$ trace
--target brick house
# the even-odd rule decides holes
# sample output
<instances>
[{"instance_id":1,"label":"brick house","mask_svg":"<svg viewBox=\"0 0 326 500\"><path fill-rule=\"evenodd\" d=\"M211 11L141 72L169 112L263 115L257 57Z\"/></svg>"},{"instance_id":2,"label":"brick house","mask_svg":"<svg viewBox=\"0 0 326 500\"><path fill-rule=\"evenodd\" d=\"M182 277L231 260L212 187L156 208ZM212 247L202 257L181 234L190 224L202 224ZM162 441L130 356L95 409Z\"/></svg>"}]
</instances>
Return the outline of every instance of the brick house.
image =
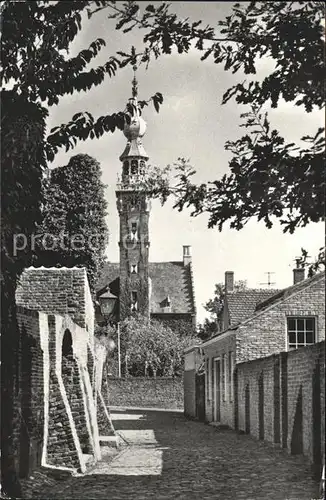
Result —
<instances>
[{"instance_id":1,"label":"brick house","mask_svg":"<svg viewBox=\"0 0 326 500\"><path fill-rule=\"evenodd\" d=\"M15 410L16 418L15 453L20 477L27 477L33 469L42 466L50 468L85 471L87 462L100 460L100 436L111 434L110 424L101 394L100 365L97 361L97 351L94 339L94 309L85 268L38 268L30 267L23 272L16 292L17 314L19 334L19 346L17 350L17 370L15 382L16 389Z\"/></svg>"},{"instance_id":2,"label":"brick house","mask_svg":"<svg viewBox=\"0 0 326 500\"><path fill-rule=\"evenodd\" d=\"M303 270L297 268L294 272L294 285L280 291L270 290L248 290L241 292L232 292L233 274L226 273L226 295L223 316L225 329L208 340L201 345L205 360L206 420L210 422L218 422L234 427L235 410L235 399L233 377L235 366L242 363L260 359L283 351L287 351L314 344L325 338L325 273L320 273L309 279L303 279Z\"/></svg>"},{"instance_id":3,"label":"brick house","mask_svg":"<svg viewBox=\"0 0 326 500\"><path fill-rule=\"evenodd\" d=\"M162 321L172 328L177 328L181 323L186 327L190 328L196 324L196 309L194 295L194 289L191 258L189 246L183 246L183 259L179 261L165 262L148 262L149 288L149 313L151 318ZM97 287L97 295L99 297L109 291L117 297L120 297L120 263L106 263L102 269L100 278Z\"/></svg>"}]
</instances>

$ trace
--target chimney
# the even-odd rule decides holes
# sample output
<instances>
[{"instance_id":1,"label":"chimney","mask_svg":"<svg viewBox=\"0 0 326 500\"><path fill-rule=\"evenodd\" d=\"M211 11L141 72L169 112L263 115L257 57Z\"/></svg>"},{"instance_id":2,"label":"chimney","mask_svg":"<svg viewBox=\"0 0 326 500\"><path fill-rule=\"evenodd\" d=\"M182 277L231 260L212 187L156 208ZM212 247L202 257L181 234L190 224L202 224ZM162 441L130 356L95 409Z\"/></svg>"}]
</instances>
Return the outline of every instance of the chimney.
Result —
<instances>
[{"instance_id":1,"label":"chimney","mask_svg":"<svg viewBox=\"0 0 326 500\"><path fill-rule=\"evenodd\" d=\"M293 283L294 285L304 280L305 278L305 269L300 264L300 259L296 259L296 267L297 268L293 269Z\"/></svg>"},{"instance_id":2,"label":"chimney","mask_svg":"<svg viewBox=\"0 0 326 500\"><path fill-rule=\"evenodd\" d=\"M191 255L191 246L187 245L184 245L183 248L183 264L184 266L188 265L191 261L192 260Z\"/></svg>"},{"instance_id":3,"label":"chimney","mask_svg":"<svg viewBox=\"0 0 326 500\"><path fill-rule=\"evenodd\" d=\"M234 272L232 271L226 271L225 274L225 291L228 292L233 292L234 288Z\"/></svg>"}]
</instances>

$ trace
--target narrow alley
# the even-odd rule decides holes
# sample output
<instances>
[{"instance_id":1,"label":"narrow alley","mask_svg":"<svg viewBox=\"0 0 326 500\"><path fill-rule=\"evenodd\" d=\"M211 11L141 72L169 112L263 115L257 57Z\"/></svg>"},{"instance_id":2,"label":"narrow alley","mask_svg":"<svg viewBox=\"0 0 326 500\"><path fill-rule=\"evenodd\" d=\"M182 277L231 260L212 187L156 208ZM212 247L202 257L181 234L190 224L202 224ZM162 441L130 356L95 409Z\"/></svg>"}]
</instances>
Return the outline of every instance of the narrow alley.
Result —
<instances>
[{"instance_id":1,"label":"narrow alley","mask_svg":"<svg viewBox=\"0 0 326 500\"><path fill-rule=\"evenodd\" d=\"M108 453L103 453L102 461L83 475L58 482L56 487L52 486L47 498L60 499L101 499L119 500L174 499L269 500L310 500L318 497L318 484L311 477L310 470L301 456L290 456L285 452L229 430L215 427L186 419L181 412L124 410L119 410L112 414L114 424L124 443L116 453L107 449Z\"/></svg>"}]
</instances>

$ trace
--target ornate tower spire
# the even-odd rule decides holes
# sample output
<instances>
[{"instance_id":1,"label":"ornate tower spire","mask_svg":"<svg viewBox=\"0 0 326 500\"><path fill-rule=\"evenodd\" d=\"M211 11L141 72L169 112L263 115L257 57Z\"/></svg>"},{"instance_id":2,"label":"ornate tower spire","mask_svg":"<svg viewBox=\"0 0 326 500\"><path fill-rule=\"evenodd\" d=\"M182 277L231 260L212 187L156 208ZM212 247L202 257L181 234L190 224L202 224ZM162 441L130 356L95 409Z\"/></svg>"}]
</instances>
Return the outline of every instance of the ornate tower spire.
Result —
<instances>
[{"instance_id":1,"label":"ornate tower spire","mask_svg":"<svg viewBox=\"0 0 326 500\"><path fill-rule=\"evenodd\" d=\"M136 76L137 67L133 66L134 76L132 82L132 95L127 104L125 112L126 116L124 130L124 134L127 139L127 144L119 159L123 162L122 177L122 183L124 186L137 184L141 183L144 177L146 168L146 162L149 158L143 146L141 139L144 135L146 131L146 123L141 114L141 109L138 103L137 97L138 95L138 82Z\"/></svg>"},{"instance_id":2,"label":"ornate tower spire","mask_svg":"<svg viewBox=\"0 0 326 500\"><path fill-rule=\"evenodd\" d=\"M141 115L141 109L138 103L138 82L136 76L137 67L133 66L134 76L132 82L132 95L127 104L125 114L127 114L124 129L124 134L127 139L127 144L120 158L122 165L122 172L121 181L118 185L116 193L120 224L120 290L119 294L120 300L120 320L137 311L148 317L150 309L149 302L150 298L149 283L149 222L150 202L144 181L148 156L142 144L141 140L146 130L146 124Z\"/></svg>"}]
</instances>

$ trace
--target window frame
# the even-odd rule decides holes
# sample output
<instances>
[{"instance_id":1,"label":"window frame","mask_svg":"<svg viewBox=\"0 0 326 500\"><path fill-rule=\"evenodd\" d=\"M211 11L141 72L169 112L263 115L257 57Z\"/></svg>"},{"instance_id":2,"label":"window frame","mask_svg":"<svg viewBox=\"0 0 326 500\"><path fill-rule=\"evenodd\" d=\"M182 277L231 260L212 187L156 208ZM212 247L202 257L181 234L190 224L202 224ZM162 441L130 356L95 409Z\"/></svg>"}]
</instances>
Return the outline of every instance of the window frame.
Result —
<instances>
[{"instance_id":1,"label":"window frame","mask_svg":"<svg viewBox=\"0 0 326 500\"><path fill-rule=\"evenodd\" d=\"M212 401L212 357L209 357L208 360L208 401Z\"/></svg>"},{"instance_id":2,"label":"window frame","mask_svg":"<svg viewBox=\"0 0 326 500\"><path fill-rule=\"evenodd\" d=\"M221 357L221 376L222 396L222 401L225 402L227 401L227 397L228 393L227 388L227 358L226 353L223 353Z\"/></svg>"},{"instance_id":3,"label":"window frame","mask_svg":"<svg viewBox=\"0 0 326 500\"><path fill-rule=\"evenodd\" d=\"M291 351L303 347L311 346L318 342L317 321L317 317L314 315L298 315L293 314L286 316L286 347L287 351ZM307 339L306 334L309 333L314 333L314 341L307 343ZM308 329L307 331L306 322L308 320L313 320L313 329ZM298 342L298 333L304 333L304 342ZM289 321L294 319L295 323L295 329L289 329ZM302 320L304 322L304 326L302 330L298 330L298 321ZM290 341L290 333L295 333L296 337L295 343Z\"/></svg>"},{"instance_id":4,"label":"window frame","mask_svg":"<svg viewBox=\"0 0 326 500\"><path fill-rule=\"evenodd\" d=\"M233 383L234 363L234 351L229 351L228 354L228 375L229 395L229 402L233 402L234 400L234 388Z\"/></svg>"}]
</instances>

